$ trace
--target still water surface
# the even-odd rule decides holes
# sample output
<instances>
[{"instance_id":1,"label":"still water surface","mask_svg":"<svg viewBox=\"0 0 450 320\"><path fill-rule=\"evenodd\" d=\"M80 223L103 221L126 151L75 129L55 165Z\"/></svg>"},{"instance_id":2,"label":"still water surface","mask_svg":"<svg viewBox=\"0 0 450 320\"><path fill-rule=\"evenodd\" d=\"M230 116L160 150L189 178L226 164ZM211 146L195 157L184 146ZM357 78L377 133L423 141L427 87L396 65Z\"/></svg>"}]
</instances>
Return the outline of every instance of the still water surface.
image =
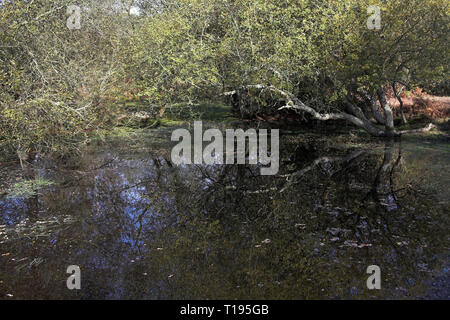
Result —
<instances>
[{"instance_id":1,"label":"still water surface","mask_svg":"<svg viewBox=\"0 0 450 320\"><path fill-rule=\"evenodd\" d=\"M39 160L27 174L33 178L40 176L55 183L39 191L39 195L26 199L2 197L0 203L0 298L67 299L274 299L449 298L449 211L450 151L447 143L417 140L363 144L340 144L331 137L305 143L301 137L282 135L280 169L278 176L260 176L256 166L234 165L174 167L168 160L170 149L164 137L156 146L154 137L147 137L141 145L119 140L107 145L91 145L79 160L82 165L74 167ZM66 268L70 265L80 265L82 290L69 291L66 287ZM368 290L366 268L374 264L380 266L382 274L382 290Z\"/></svg>"}]
</instances>

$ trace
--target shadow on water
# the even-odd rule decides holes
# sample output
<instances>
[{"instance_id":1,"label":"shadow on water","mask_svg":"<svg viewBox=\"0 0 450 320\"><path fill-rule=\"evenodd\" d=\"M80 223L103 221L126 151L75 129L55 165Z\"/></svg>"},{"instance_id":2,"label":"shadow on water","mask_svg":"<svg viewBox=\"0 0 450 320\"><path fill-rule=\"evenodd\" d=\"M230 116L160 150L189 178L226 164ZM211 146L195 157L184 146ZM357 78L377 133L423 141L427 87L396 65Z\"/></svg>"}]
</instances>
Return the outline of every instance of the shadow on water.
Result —
<instances>
[{"instance_id":1,"label":"shadow on water","mask_svg":"<svg viewBox=\"0 0 450 320\"><path fill-rule=\"evenodd\" d=\"M383 145L325 150L282 139L280 173L276 176L260 176L256 165L227 165L175 167L159 152L153 154L151 147L126 155L112 148L94 148L83 156L81 168L68 170L48 163L37 164L34 173L56 182L29 199L2 198L0 206L0 297L10 294L15 298L117 298L146 299L261 298L282 299L347 298L428 298L434 275L442 277L448 266L448 151L423 149L417 154L415 145L389 141ZM80 265L82 277L82 290L69 291L66 286L68 265ZM380 266L382 274L382 290L368 290L366 268L374 264ZM448 298L448 276L443 287L433 287L438 297ZM427 166L432 162L431 172Z\"/></svg>"}]
</instances>

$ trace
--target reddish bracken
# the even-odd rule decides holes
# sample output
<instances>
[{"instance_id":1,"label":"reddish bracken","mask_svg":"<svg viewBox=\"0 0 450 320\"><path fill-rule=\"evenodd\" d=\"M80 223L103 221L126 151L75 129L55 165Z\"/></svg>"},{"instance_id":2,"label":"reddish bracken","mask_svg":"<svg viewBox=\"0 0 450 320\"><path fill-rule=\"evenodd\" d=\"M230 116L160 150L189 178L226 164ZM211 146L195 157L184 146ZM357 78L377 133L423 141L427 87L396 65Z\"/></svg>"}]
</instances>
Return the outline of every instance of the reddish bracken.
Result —
<instances>
[{"instance_id":1,"label":"reddish bracken","mask_svg":"<svg viewBox=\"0 0 450 320\"><path fill-rule=\"evenodd\" d=\"M422 91L420 88L416 88L408 93L402 92L401 94L401 98L403 102L403 109L405 114L408 119L419 117L424 115L431 119L446 118L450 116L450 97L446 96L434 96ZM387 94L389 103L392 107L395 117L401 117L400 112L400 104L391 90Z\"/></svg>"}]
</instances>

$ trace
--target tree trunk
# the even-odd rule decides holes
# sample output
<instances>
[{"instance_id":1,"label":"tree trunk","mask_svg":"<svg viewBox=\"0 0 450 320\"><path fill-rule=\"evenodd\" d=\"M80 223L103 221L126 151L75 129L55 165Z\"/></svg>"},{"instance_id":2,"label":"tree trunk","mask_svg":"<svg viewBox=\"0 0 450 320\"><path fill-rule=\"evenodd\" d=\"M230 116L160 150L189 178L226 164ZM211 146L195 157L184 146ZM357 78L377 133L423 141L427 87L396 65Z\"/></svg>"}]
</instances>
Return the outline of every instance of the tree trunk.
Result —
<instances>
[{"instance_id":1,"label":"tree trunk","mask_svg":"<svg viewBox=\"0 0 450 320\"><path fill-rule=\"evenodd\" d=\"M386 128L385 132L387 136L394 136L395 134L394 124L393 117L392 109L391 109L389 104L388 103L384 92L382 88L380 87L377 91L377 93L381 106L384 111L385 127Z\"/></svg>"},{"instance_id":2,"label":"tree trunk","mask_svg":"<svg viewBox=\"0 0 450 320\"><path fill-rule=\"evenodd\" d=\"M393 91L396 97L399 102L400 106L400 110L403 123L406 124L407 124L407 120L404 113L403 106L403 102L400 95L401 94L401 90L400 92L397 91L395 82L394 81L392 85Z\"/></svg>"}]
</instances>

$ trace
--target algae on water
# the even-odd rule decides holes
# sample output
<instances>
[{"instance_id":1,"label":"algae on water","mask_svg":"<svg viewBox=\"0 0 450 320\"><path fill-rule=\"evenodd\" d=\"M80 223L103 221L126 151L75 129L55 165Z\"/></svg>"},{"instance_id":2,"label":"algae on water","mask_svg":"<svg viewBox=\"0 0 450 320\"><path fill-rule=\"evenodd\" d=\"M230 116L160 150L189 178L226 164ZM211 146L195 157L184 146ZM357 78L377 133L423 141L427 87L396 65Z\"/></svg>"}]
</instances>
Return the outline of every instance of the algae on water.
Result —
<instances>
[{"instance_id":1,"label":"algae on water","mask_svg":"<svg viewBox=\"0 0 450 320\"><path fill-rule=\"evenodd\" d=\"M38 190L49 186L55 184L51 181L46 179L41 178L37 178L33 180L27 180L16 183L9 189L7 193L8 193L7 197L10 198L23 199L27 199L32 197L38 194Z\"/></svg>"}]
</instances>

